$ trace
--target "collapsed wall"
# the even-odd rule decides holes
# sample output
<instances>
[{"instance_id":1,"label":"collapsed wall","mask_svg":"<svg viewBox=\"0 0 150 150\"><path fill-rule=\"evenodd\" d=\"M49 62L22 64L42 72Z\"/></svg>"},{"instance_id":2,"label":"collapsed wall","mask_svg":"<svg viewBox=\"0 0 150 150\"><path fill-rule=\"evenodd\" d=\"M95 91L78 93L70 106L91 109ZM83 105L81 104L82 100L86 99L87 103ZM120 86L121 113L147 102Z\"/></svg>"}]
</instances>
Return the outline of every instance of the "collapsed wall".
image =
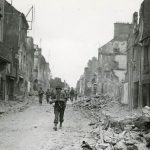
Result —
<instances>
[{"instance_id":1,"label":"collapsed wall","mask_svg":"<svg viewBox=\"0 0 150 150\"><path fill-rule=\"evenodd\" d=\"M126 100L122 100L121 96L125 93L123 92L124 90L125 76L127 68L127 42L129 34L131 30L131 24L127 23L115 23L114 26L114 38L99 49L98 60L98 94L108 94L114 97L120 97L120 101L121 100L126 103L128 101Z\"/></svg>"}]
</instances>

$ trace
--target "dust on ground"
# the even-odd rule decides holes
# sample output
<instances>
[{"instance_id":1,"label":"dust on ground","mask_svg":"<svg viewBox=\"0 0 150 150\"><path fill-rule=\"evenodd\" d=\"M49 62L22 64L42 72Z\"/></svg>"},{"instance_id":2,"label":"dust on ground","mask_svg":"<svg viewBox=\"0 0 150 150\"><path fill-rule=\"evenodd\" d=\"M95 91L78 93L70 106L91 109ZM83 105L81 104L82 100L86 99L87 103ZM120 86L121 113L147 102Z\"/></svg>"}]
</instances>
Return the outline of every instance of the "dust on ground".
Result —
<instances>
[{"instance_id":1,"label":"dust on ground","mask_svg":"<svg viewBox=\"0 0 150 150\"><path fill-rule=\"evenodd\" d=\"M68 104L66 109L65 116L65 121L63 125L63 129L56 131L53 130L53 121L54 117L53 110L53 106L48 104L47 105L45 101L41 107L38 103L38 102L37 98L35 103L34 103L29 107L23 110L19 110L19 112L13 112L3 116L0 119L0 149L3 150L78 150L82 149L81 146L82 141L85 140L92 144L93 140L90 134L91 129L88 124L89 124L90 120L84 117L82 113L78 110L75 110L72 104Z\"/></svg>"}]
</instances>

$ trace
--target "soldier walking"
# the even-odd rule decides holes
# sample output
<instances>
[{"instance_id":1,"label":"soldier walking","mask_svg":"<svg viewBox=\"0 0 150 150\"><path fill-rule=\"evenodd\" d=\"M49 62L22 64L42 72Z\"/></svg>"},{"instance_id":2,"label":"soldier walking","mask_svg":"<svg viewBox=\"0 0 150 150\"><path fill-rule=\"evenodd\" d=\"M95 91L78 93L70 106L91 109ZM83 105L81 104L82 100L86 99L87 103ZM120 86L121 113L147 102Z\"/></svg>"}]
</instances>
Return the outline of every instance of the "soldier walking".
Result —
<instances>
[{"instance_id":1,"label":"soldier walking","mask_svg":"<svg viewBox=\"0 0 150 150\"><path fill-rule=\"evenodd\" d=\"M64 120L64 114L66 106L67 98L67 97L64 91L61 90L63 89L59 86L57 86L56 89L56 94L54 98L50 103L50 104L55 103L54 108L55 119L54 120L54 126L53 128L56 132L57 130L57 126L60 121L59 129L60 127L60 129L62 128L62 124Z\"/></svg>"},{"instance_id":2,"label":"soldier walking","mask_svg":"<svg viewBox=\"0 0 150 150\"><path fill-rule=\"evenodd\" d=\"M75 99L76 101L78 96L77 91L74 92L74 93Z\"/></svg>"},{"instance_id":3,"label":"soldier walking","mask_svg":"<svg viewBox=\"0 0 150 150\"><path fill-rule=\"evenodd\" d=\"M51 95L50 89L47 89L46 93L46 97L47 103L49 103L49 99Z\"/></svg>"},{"instance_id":4,"label":"soldier walking","mask_svg":"<svg viewBox=\"0 0 150 150\"><path fill-rule=\"evenodd\" d=\"M40 89L38 92L39 100L39 104L42 105L42 103L44 92L41 86Z\"/></svg>"},{"instance_id":5,"label":"soldier walking","mask_svg":"<svg viewBox=\"0 0 150 150\"><path fill-rule=\"evenodd\" d=\"M55 99L56 92L55 89L51 89L51 93L50 96L51 94L51 99Z\"/></svg>"},{"instance_id":6,"label":"soldier walking","mask_svg":"<svg viewBox=\"0 0 150 150\"><path fill-rule=\"evenodd\" d=\"M70 98L71 102L73 102L74 96L74 90L72 86L70 93Z\"/></svg>"}]
</instances>

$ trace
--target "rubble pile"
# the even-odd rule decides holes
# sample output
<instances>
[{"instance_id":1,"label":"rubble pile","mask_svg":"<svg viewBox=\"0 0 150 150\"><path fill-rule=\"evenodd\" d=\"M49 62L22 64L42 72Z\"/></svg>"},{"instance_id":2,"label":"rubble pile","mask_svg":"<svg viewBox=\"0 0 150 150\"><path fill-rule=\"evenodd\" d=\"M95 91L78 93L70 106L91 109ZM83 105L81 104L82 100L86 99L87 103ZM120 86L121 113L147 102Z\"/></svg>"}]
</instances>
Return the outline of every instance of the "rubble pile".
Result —
<instances>
[{"instance_id":1,"label":"rubble pile","mask_svg":"<svg viewBox=\"0 0 150 150\"><path fill-rule=\"evenodd\" d=\"M149 150L150 148L150 133L144 131L144 132L141 131L137 129L132 125L126 125L124 129L119 133L117 132L113 129L109 127L107 130L102 129L102 130L97 127L97 128L93 130L91 134L94 136L96 141L97 141L96 144L95 148L98 150L133 150Z\"/></svg>"},{"instance_id":2,"label":"rubble pile","mask_svg":"<svg viewBox=\"0 0 150 150\"><path fill-rule=\"evenodd\" d=\"M4 114L6 114L12 112L21 112L27 108L29 107L29 105L35 102L36 98L37 97L34 96L30 97L30 100L29 99L29 97L25 98L19 97L18 96L16 101L7 101L5 102L6 101L1 101L0 104L0 117Z\"/></svg>"},{"instance_id":3,"label":"rubble pile","mask_svg":"<svg viewBox=\"0 0 150 150\"><path fill-rule=\"evenodd\" d=\"M88 97L87 97L82 100L77 102L76 105L78 105L80 107L84 107L90 109L103 108L104 107L113 100L113 98L108 96L109 95L100 95L102 96Z\"/></svg>"},{"instance_id":4,"label":"rubble pile","mask_svg":"<svg viewBox=\"0 0 150 150\"><path fill-rule=\"evenodd\" d=\"M101 150L150 150L150 107L147 106L142 109L141 112L133 110L133 111L129 113L129 111L126 106L122 106L117 102L115 102L113 98L111 98L108 96L101 96L99 97L86 98L82 101L79 101L76 105L82 109L86 110L90 110L89 111L95 119L95 121L94 121L89 124L93 129L91 133L92 135L95 139L96 143L94 148L92 149Z\"/></svg>"}]
</instances>

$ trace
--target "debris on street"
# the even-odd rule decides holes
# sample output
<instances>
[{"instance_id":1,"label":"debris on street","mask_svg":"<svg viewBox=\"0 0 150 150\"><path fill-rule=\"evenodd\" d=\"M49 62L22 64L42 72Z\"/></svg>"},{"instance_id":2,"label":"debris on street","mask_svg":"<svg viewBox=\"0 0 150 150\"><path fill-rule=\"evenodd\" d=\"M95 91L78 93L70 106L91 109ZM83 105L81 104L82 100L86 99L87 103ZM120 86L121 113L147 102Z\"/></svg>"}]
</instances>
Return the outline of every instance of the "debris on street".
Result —
<instances>
[{"instance_id":1,"label":"debris on street","mask_svg":"<svg viewBox=\"0 0 150 150\"><path fill-rule=\"evenodd\" d=\"M76 107L82 109L82 112L86 112L96 119L92 120L90 124L89 124L93 129L91 133L95 139L96 143L95 149L99 150L149 150L150 148L150 107L147 106L142 109L142 113L141 113L137 110L129 111L127 106L124 106L119 103L119 101L115 101L112 97L111 99L108 95L104 95L106 96L92 97L86 98L81 101L79 101L75 103ZM120 113L118 112L122 110Z\"/></svg>"},{"instance_id":2,"label":"debris on street","mask_svg":"<svg viewBox=\"0 0 150 150\"><path fill-rule=\"evenodd\" d=\"M87 142L83 141L81 146L83 149L84 150L93 150L93 149Z\"/></svg>"}]
</instances>

